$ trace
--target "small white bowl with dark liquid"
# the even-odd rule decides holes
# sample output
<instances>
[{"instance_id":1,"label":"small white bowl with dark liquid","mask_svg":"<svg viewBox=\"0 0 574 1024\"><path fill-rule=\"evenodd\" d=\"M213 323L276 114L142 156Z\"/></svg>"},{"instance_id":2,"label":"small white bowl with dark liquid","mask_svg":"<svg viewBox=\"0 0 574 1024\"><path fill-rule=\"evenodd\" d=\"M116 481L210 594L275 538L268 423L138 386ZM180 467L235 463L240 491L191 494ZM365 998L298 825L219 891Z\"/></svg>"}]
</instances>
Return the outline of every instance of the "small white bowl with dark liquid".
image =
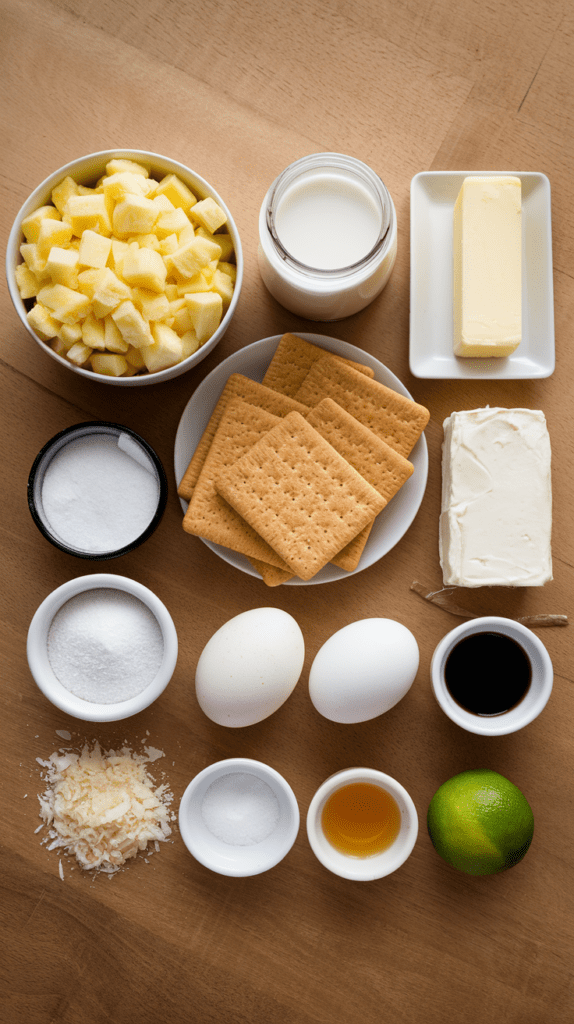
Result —
<instances>
[{"instance_id":1,"label":"small white bowl with dark liquid","mask_svg":"<svg viewBox=\"0 0 574 1024\"><path fill-rule=\"evenodd\" d=\"M545 646L531 630L516 621L502 617L491 616L477 618L458 626L446 635L436 648L431 663L431 680L436 699L447 716L463 729L479 735L498 736L518 731L534 720L546 706L552 691L553 681L553 666Z\"/></svg>"}]
</instances>

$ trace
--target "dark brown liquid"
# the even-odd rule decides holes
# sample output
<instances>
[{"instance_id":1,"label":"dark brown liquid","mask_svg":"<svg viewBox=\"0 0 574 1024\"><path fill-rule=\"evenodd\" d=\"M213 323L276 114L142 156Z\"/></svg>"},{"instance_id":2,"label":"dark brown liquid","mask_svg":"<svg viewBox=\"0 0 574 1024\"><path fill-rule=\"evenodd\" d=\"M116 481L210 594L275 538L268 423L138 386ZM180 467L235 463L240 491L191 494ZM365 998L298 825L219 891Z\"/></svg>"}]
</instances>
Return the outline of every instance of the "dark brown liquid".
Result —
<instances>
[{"instance_id":1,"label":"dark brown liquid","mask_svg":"<svg viewBox=\"0 0 574 1024\"><path fill-rule=\"evenodd\" d=\"M494 716L503 714L517 705L528 691L531 680L531 665L527 654L519 644L508 636L492 632L484 632L469 635L456 644L448 656L445 667L445 680L448 691L457 703L470 713L482 716Z\"/></svg>"}]
</instances>

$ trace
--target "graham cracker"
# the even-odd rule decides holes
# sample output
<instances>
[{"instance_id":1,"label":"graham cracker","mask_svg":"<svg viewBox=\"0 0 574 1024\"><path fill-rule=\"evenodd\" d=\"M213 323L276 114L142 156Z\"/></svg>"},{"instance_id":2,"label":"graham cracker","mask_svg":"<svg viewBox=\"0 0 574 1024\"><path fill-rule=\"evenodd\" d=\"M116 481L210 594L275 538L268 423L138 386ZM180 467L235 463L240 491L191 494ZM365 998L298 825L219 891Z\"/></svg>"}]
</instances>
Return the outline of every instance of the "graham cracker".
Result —
<instances>
[{"instance_id":1,"label":"graham cracker","mask_svg":"<svg viewBox=\"0 0 574 1024\"><path fill-rule=\"evenodd\" d=\"M294 397L314 363L320 358L328 354L332 358L350 366L369 377L374 377L374 369L365 365L328 352L324 349L295 335L287 333L281 339L263 380L264 384L280 393Z\"/></svg>"},{"instance_id":2,"label":"graham cracker","mask_svg":"<svg viewBox=\"0 0 574 1024\"><path fill-rule=\"evenodd\" d=\"M293 578L293 572L289 570L283 570L279 568L249 557L249 562L262 578L263 582L270 587L278 586Z\"/></svg>"},{"instance_id":3,"label":"graham cracker","mask_svg":"<svg viewBox=\"0 0 574 1024\"><path fill-rule=\"evenodd\" d=\"M231 467L259 440L273 427L281 421L280 417L236 398L230 398L225 408L198 478L183 521L183 527L185 531L248 556L252 556L283 571L288 569L287 565L259 535L215 490L215 481L220 473Z\"/></svg>"},{"instance_id":4,"label":"graham cracker","mask_svg":"<svg viewBox=\"0 0 574 1024\"><path fill-rule=\"evenodd\" d=\"M352 367L340 363L328 357L323 357L315 362L295 396L296 400L312 408L326 397L330 397L399 453L407 458L423 431L429 419L429 411L423 406L406 397L399 394L376 380L367 378Z\"/></svg>"},{"instance_id":5,"label":"graham cracker","mask_svg":"<svg viewBox=\"0 0 574 1024\"><path fill-rule=\"evenodd\" d=\"M216 490L281 557L300 579L309 580L380 512L386 502L297 411L286 416L232 466L220 472L215 484Z\"/></svg>"},{"instance_id":6,"label":"graham cracker","mask_svg":"<svg viewBox=\"0 0 574 1024\"><path fill-rule=\"evenodd\" d=\"M306 419L337 452L379 492L387 504L413 472L414 467L409 461L397 452L330 398L326 398L307 414ZM351 571L357 567L372 527L371 522L341 551L331 560L333 564L347 571Z\"/></svg>"},{"instance_id":7,"label":"graham cracker","mask_svg":"<svg viewBox=\"0 0 574 1024\"><path fill-rule=\"evenodd\" d=\"M304 414L309 410L286 395L282 395L263 384L239 374L232 374L228 379L214 408L205 430L198 444L177 490L178 495L185 500L189 501L227 402L231 397L237 397L248 403L281 417L292 411L296 410Z\"/></svg>"}]
</instances>

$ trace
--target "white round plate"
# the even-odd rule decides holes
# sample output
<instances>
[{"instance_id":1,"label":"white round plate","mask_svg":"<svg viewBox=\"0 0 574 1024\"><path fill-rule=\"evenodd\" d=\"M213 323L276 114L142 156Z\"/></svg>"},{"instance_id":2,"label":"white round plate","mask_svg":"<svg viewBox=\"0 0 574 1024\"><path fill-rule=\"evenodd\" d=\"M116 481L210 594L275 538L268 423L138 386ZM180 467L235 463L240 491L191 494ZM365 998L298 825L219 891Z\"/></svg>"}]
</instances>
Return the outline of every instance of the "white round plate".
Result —
<instances>
[{"instance_id":1,"label":"white round plate","mask_svg":"<svg viewBox=\"0 0 574 1024\"><path fill-rule=\"evenodd\" d=\"M199 385L187 404L180 419L175 441L174 464L176 483L180 482L228 378L232 373L240 373L261 383L282 335L277 335L256 342L241 349L219 364ZM346 578L370 566L390 551L406 532L419 509L425 490L428 471L428 453L424 433L419 439L409 457L414 466L414 472L385 509L377 516L358 566L351 574L331 564L326 566L308 582L294 577L285 585L304 585L330 582ZM376 380L408 398L412 396L394 374L368 353L340 340L316 334L300 333L300 337L336 354L372 367ZM258 574L245 557L229 549L205 540L205 544L225 561L258 579ZM180 499L184 513L188 503Z\"/></svg>"}]
</instances>

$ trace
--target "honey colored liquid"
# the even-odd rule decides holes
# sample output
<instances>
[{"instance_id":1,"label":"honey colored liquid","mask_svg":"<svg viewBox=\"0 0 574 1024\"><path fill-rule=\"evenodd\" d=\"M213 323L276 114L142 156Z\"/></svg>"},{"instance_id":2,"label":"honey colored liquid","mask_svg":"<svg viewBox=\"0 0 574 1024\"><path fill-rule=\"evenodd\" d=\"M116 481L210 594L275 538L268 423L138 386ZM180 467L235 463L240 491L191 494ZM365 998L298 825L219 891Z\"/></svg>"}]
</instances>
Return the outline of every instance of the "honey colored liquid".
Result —
<instances>
[{"instance_id":1,"label":"honey colored liquid","mask_svg":"<svg viewBox=\"0 0 574 1024\"><path fill-rule=\"evenodd\" d=\"M369 857L381 853L393 843L399 833L401 821L400 810L394 798L381 787L371 783L358 782L348 784L335 791L327 800L323 809L321 821L323 832L330 843L340 852L348 856Z\"/></svg>"}]
</instances>

